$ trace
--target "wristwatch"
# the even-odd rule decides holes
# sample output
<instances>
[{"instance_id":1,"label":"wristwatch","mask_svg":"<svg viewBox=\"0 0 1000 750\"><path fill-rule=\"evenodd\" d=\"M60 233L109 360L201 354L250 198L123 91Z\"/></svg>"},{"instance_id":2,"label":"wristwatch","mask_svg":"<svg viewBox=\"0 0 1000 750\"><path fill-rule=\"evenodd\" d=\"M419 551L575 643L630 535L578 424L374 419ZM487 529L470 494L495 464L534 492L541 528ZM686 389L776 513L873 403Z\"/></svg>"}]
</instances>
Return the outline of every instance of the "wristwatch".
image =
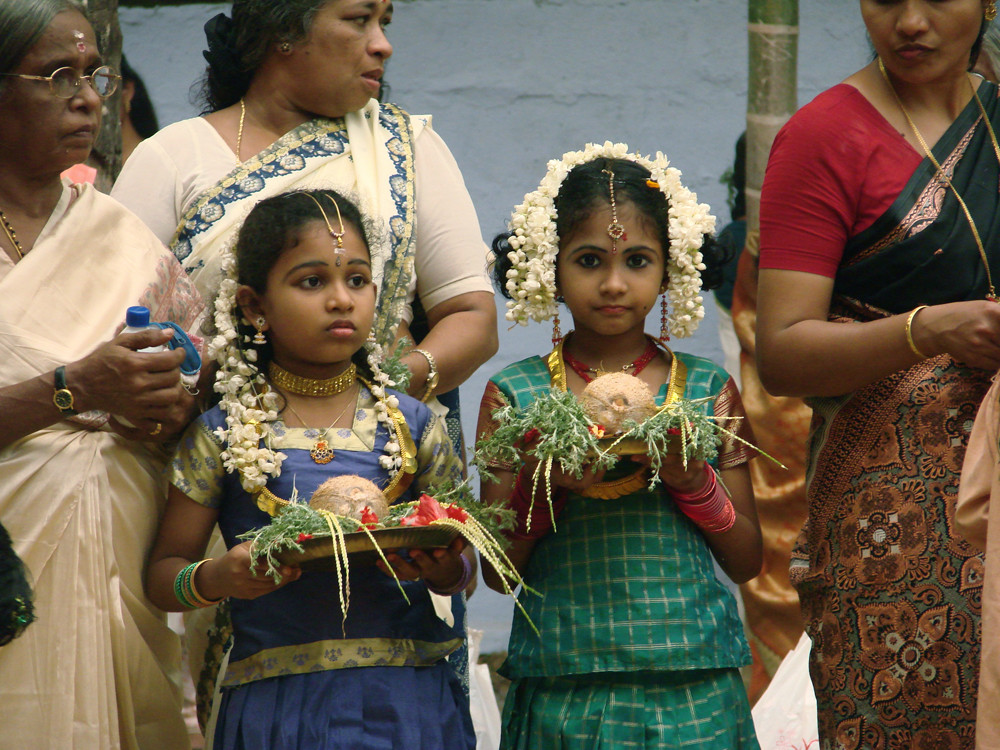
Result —
<instances>
[{"instance_id":1,"label":"wristwatch","mask_svg":"<svg viewBox=\"0 0 1000 750\"><path fill-rule=\"evenodd\" d=\"M65 371L65 366L60 366L55 369L54 377L55 391L53 395L53 402L63 416L68 416L76 415L78 413L74 408L74 396L67 386Z\"/></svg>"},{"instance_id":2,"label":"wristwatch","mask_svg":"<svg viewBox=\"0 0 1000 750\"><path fill-rule=\"evenodd\" d=\"M415 348L411 351L421 354L428 362L429 366L429 371L425 383L425 390L419 399L425 403L430 398L437 387L439 380L439 375L435 361L431 353L424 349Z\"/></svg>"}]
</instances>

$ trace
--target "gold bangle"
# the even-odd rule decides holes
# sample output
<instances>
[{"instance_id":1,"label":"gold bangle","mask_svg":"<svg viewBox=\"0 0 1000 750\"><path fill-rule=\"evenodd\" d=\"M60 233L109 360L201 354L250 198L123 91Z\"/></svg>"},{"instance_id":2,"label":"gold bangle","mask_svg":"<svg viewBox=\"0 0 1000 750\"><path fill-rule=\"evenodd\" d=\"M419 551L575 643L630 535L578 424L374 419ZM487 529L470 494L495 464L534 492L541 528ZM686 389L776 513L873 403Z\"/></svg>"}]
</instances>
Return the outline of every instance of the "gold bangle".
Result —
<instances>
[{"instance_id":1,"label":"gold bangle","mask_svg":"<svg viewBox=\"0 0 1000 750\"><path fill-rule=\"evenodd\" d=\"M207 607L221 602L223 598L212 600L205 598L198 590L195 584L195 577L198 569L210 559L203 559L194 565L191 571L188 581L188 589L186 593L190 594L199 607Z\"/></svg>"},{"instance_id":2,"label":"gold bangle","mask_svg":"<svg viewBox=\"0 0 1000 750\"><path fill-rule=\"evenodd\" d=\"M929 357L919 350L914 341L912 335L912 324L917 314L928 306L926 305L920 305L910 312L907 318L905 326L905 336L910 349L912 352L922 359L926 359Z\"/></svg>"},{"instance_id":3,"label":"gold bangle","mask_svg":"<svg viewBox=\"0 0 1000 750\"><path fill-rule=\"evenodd\" d=\"M419 348L413 348L411 351L422 355L427 361L429 365L429 372L425 382L425 389L420 398L421 401L425 402L430 398L437 387L439 380L439 375L434 357L427 350Z\"/></svg>"}]
</instances>

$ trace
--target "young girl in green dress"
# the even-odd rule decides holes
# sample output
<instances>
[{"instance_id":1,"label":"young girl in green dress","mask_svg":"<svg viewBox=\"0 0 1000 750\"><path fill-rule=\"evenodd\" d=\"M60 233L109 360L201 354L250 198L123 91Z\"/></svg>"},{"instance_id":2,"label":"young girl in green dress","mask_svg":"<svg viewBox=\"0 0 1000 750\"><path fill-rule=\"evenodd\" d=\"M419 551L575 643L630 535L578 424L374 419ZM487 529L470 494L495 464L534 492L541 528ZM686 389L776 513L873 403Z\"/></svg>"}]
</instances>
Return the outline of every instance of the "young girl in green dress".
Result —
<instances>
[{"instance_id":1,"label":"young girl in green dress","mask_svg":"<svg viewBox=\"0 0 1000 750\"><path fill-rule=\"evenodd\" d=\"M754 453L747 444L724 433L717 457L709 463L667 455L659 469L660 483L650 490L650 457L624 457L608 472L588 468L581 477L552 468L552 512L543 483L534 482L537 461L524 453L516 464L488 466L500 481L482 483L483 502L509 504L518 518L508 555L532 590L519 595L530 621L516 611L503 673L513 681L504 709L502 748L758 748L739 668L751 661L734 597L714 573L713 556L732 581L745 582L761 570L762 544L747 463ZM496 283L509 299L507 319L523 324L557 317L558 301L568 306L575 326L548 356L534 356L506 367L488 382L480 411L479 439L487 439L498 427L495 409L509 405L520 411L551 390L564 388L578 395L597 374L626 371L648 384L660 404L675 399L703 399L704 409L749 443L741 400L734 382L722 368L703 358L672 351L663 344L667 330L680 338L692 334L703 314L700 290L719 275L722 258L709 237L715 222L662 156L646 159L610 142L553 160L541 185L514 211L509 230L494 241ZM645 334L646 317L664 293L660 341ZM498 574L484 564L486 583L503 591Z\"/></svg>"}]
</instances>

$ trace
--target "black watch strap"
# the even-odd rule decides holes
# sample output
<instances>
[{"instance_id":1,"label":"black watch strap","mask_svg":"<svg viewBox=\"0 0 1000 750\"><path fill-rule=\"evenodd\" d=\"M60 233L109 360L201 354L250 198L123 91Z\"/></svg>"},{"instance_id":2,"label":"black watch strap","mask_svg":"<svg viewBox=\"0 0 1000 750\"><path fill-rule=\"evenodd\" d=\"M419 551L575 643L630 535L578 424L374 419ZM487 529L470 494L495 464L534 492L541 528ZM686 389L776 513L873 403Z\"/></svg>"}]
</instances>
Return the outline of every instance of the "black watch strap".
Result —
<instances>
[{"instance_id":1,"label":"black watch strap","mask_svg":"<svg viewBox=\"0 0 1000 750\"><path fill-rule=\"evenodd\" d=\"M54 384L55 390L53 396L53 402L59 410L61 414L68 416L74 415L78 413L74 407L74 397L72 393L68 388L66 380L65 366L60 366L56 368L54 375Z\"/></svg>"}]
</instances>

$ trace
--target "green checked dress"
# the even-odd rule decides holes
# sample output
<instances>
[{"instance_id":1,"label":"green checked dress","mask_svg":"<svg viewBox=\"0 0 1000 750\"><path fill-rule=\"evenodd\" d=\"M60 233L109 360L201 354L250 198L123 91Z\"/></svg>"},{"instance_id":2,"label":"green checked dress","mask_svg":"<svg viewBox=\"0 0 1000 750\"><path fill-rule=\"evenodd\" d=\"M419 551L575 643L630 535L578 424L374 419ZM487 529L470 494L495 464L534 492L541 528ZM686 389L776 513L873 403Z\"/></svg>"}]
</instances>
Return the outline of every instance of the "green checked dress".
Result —
<instances>
[{"instance_id":1,"label":"green checked dress","mask_svg":"<svg viewBox=\"0 0 1000 750\"><path fill-rule=\"evenodd\" d=\"M554 532L538 542L523 578L540 596L521 593L520 601L542 636L536 635L521 613L515 610L507 660L500 672L514 681L504 705L502 749L507 750L534 748L577 750L604 748L695 748L736 750L758 748L739 668L751 661L734 597L716 577L711 552L701 532L677 510L665 489L650 490L643 488L610 500L571 494ZM547 358L535 356L510 365L489 381L480 412L480 437L488 436L496 428L492 410L507 403L524 409L538 396L566 382L559 349ZM677 352L672 384L662 386L656 399L714 397L714 415L721 417L742 416L743 410L737 389L725 371L707 360ZM721 445L715 468L731 468L750 460L750 450L731 438ZM623 487L635 469L627 467L603 484ZM751 436L745 421L730 422L728 427L748 441Z\"/></svg>"}]
</instances>

